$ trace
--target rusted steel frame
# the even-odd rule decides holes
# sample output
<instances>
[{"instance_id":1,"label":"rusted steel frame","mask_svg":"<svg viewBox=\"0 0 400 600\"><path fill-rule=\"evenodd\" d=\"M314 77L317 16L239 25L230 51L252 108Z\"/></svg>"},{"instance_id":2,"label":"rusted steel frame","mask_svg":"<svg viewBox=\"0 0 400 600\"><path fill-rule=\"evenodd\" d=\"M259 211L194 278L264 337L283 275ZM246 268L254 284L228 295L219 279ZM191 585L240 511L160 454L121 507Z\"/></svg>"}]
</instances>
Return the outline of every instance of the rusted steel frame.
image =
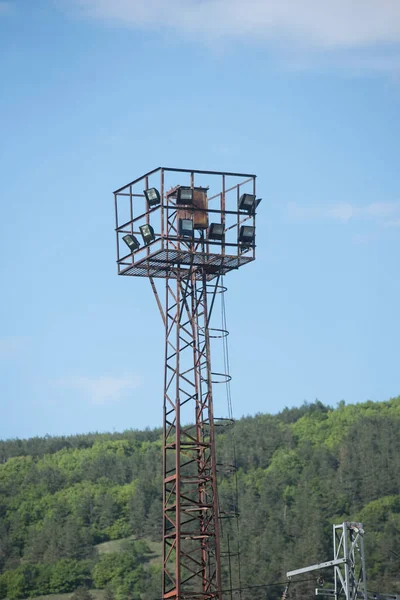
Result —
<instances>
[{"instance_id":1,"label":"rusted steel frame","mask_svg":"<svg viewBox=\"0 0 400 600\"><path fill-rule=\"evenodd\" d=\"M166 436L167 437L169 437L172 431L172 429L176 427L175 423L175 419L172 423L169 423L170 426L167 431Z\"/></svg>"},{"instance_id":2,"label":"rusted steel frame","mask_svg":"<svg viewBox=\"0 0 400 600\"><path fill-rule=\"evenodd\" d=\"M255 178L257 176L254 174L248 174L229 172L210 171L204 170L186 169L182 169L166 167L160 167L165 171L172 172L185 173L194 174L217 175L223 175L235 177ZM148 175L154 172L159 169L155 169L157 170L148 173ZM139 182L141 178L138 180Z\"/></svg>"},{"instance_id":3,"label":"rusted steel frame","mask_svg":"<svg viewBox=\"0 0 400 600\"><path fill-rule=\"evenodd\" d=\"M192 319L190 319L182 323L180 323L180 330L185 334L188 336L192 336L192 332L187 327L188 325L192 325ZM183 304L186 309L187 305L187 302L186 297L183 303ZM182 341L186 341L183 336L183 334L180 334ZM181 288L182 293L185 293L185 290ZM193 343L191 342L189 345Z\"/></svg>"},{"instance_id":4,"label":"rusted steel frame","mask_svg":"<svg viewBox=\"0 0 400 600\"><path fill-rule=\"evenodd\" d=\"M126 197L139 197L143 198L145 197L144 194L126 193L122 193L120 192L116 194L119 198L119 196ZM133 187L128 185L127 188Z\"/></svg>"},{"instance_id":5,"label":"rusted steel frame","mask_svg":"<svg viewBox=\"0 0 400 600\"><path fill-rule=\"evenodd\" d=\"M167 336L169 337L173 328L176 324L176 321L177 317L175 317L171 319L171 317L168 311L167 312ZM168 325L168 316L172 321L171 325L169 328ZM173 346L176 350L177 353L177 346Z\"/></svg>"},{"instance_id":6,"label":"rusted steel frame","mask_svg":"<svg viewBox=\"0 0 400 600\"><path fill-rule=\"evenodd\" d=\"M184 381L185 381L191 385L192 385L192 381L191 383L190 380L182 375L181 373L180 376Z\"/></svg>"},{"instance_id":7,"label":"rusted steel frame","mask_svg":"<svg viewBox=\"0 0 400 600\"><path fill-rule=\"evenodd\" d=\"M123 224L118 226L118 224L116 229L121 232L122 229L132 224L132 225L136 222L146 217L146 221L150 214L155 212L160 209L160 205L158 205L153 208L151 208L147 211L137 216L137 217L133 218L133 214L131 211L131 219Z\"/></svg>"},{"instance_id":8,"label":"rusted steel frame","mask_svg":"<svg viewBox=\"0 0 400 600\"><path fill-rule=\"evenodd\" d=\"M189 452L183 452L183 455L187 456L191 459L189 460L188 460L184 463L180 466L182 466L182 468L187 466L195 462L195 458L194 460L193 455L192 448L189 454ZM198 504L192 499L188 498L188 501L193 503Z\"/></svg>"},{"instance_id":9,"label":"rusted steel frame","mask_svg":"<svg viewBox=\"0 0 400 600\"><path fill-rule=\"evenodd\" d=\"M147 177L148 177L153 174L162 169L162 167L158 167L148 172L142 176L125 185L118 189L113 192L117 194L121 192L125 189L130 186L132 186L138 183Z\"/></svg>"},{"instance_id":10,"label":"rusted steel frame","mask_svg":"<svg viewBox=\"0 0 400 600\"><path fill-rule=\"evenodd\" d=\"M182 387L180 387L180 392L186 396L186 399L181 402L181 405L183 405L187 403L189 401L194 399L195 398L195 394L191 394L188 392ZM191 382L188 384L194 387L194 384ZM183 431L181 427L181 432L183 436L184 433L184 429Z\"/></svg>"},{"instance_id":11,"label":"rusted steel frame","mask_svg":"<svg viewBox=\"0 0 400 600\"><path fill-rule=\"evenodd\" d=\"M130 197L129 204L130 211L131 227L131 233L133 233L133 209L132 190L132 186L130 186L129 191L129 199Z\"/></svg>"},{"instance_id":12,"label":"rusted steel frame","mask_svg":"<svg viewBox=\"0 0 400 600\"><path fill-rule=\"evenodd\" d=\"M201 563L190 555L196 550L192 550L194 551L188 552L186 554L187 558L190 560L199 567L201 567Z\"/></svg>"},{"instance_id":13,"label":"rusted steel frame","mask_svg":"<svg viewBox=\"0 0 400 600\"><path fill-rule=\"evenodd\" d=\"M197 523L200 520L198 516L193 517L193 512L190 508L182 506L182 515L190 516L190 519L184 518L185 526L185 530L182 530L178 517L175 524L181 527L178 533L178 527L174 530L168 530L168 539L175 539L177 544L174 549L179 549L179 536L184 534L188 537L191 537L195 542L196 538L204 546L205 540L209 539L210 534L214 538L213 517L212 510L210 515L204 519L205 526L203 527L204 533L199 535L196 530L187 532L186 528L189 522ZM181 299L181 303L177 302L173 310L174 316L168 311L167 321L173 320L170 328L166 328L166 332L169 332L169 336L173 334L173 328L176 327L177 347L176 351L168 358L175 362L179 360L179 350L183 351L183 347L188 351L193 344L185 338L188 334L187 326L189 322L182 323L183 310L185 312L185 302ZM206 456L203 449L199 452L203 463L200 470L198 465L198 470L201 473L205 471L210 462L209 456L210 452L209 443L203 444L203 432L198 440L191 437L187 427L184 432L176 425L176 439L175 443L176 453L176 467L178 467L178 450L180 449L180 455L186 454L185 447L187 447L187 443L183 443L182 435L188 439L192 439L191 450L188 449L187 454L190 460L182 464L179 463L179 466L183 466L189 462L195 462L193 455L193 449L198 453L200 444L206 449ZM188 559L193 563L193 557L189 555L196 550L188 552L183 549L181 553L177 552L177 560L175 560L176 568L179 563L179 568L177 567L175 580L168 571L166 563L164 561L164 597L173 597L177 598L178 588L182 583L179 579L179 569L183 566L190 571L192 571L187 563ZM204 368L205 359L200 357L196 362L196 369L191 368L187 370L187 377L182 375L177 367L170 369L173 373L172 380L175 378L181 382L177 385L179 392L179 397L181 393L189 397L194 397L189 394L182 387L182 382L186 385L193 387L193 383L188 375L192 375L200 369ZM190 286L181 286L181 291L177 285L177 293L186 300L187 296L191 295L195 302L198 308L197 313L197 318L202 316L203 320L207 317L203 307L203 298L206 294L204 288L201 294L196 298ZM179 517L178 508L179 502L188 502L191 507L196 508L196 505L191 497L179 490L181 482L185 481L184 477L179 478L177 473L176 476L177 487L174 495L172 491L169 496L171 501L171 494L175 497L177 506L176 509L176 516ZM207 397L203 400L201 392L199 395L199 410L204 414ZM203 584L203 589L216 588L215 582L204 579ZM212 484L212 478L197 477L196 486L199 481L208 481L208 484L202 483L201 485L206 487ZM199 342L199 336L197 336L197 342L199 350L204 357L205 347L204 343ZM177 587L166 593L165 586L166 578L172 585ZM205 577L208 577L207 573L213 573L214 569L207 565L208 569L206 570ZM179 411L179 399L177 394L175 409ZM174 529L175 523L169 516L168 519ZM166 553L164 548L164 556L171 556L171 554ZM165 510L164 514L170 509L164 505ZM193 324L193 318L190 314L190 320ZM200 504L203 506L209 502L203 502ZM201 510L202 517L204 517L203 510ZM200 571L203 575L204 568ZM203 596L199 595L197 596L204 598L204 591ZM205 287L200 284L200 288ZM196 578L197 570L194 575ZM180 330L183 329L183 335ZM209 554L207 558L212 557ZM167 490L170 486L166 486ZM190 594L185 592L187 596ZM180 312L180 315L175 317ZM169 370L166 367L166 372Z\"/></svg>"},{"instance_id":14,"label":"rusted steel frame","mask_svg":"<svg viewBox=\"0 0 400 600\"><path fill-rule=\"evenodd\" d=\"M242 224L248 220L252 218L251 217L250 215L245 216L241 219L239 219L240 213L238 213L238 224L235 224L227 228L225 231L226 232L237 226ZM231 245L235 245L239 246L239 244L229 244ZM227 245L229 245L228 243Z\"/></svg>"},{"instance_id":15,"label":"rusted steel frame","mask_svg":"<svg viewBox=\"0 0 400 600\"><path fill-rule=\"evenodd\" d=\"M176 489L176 480L172 479L171 481L172 485L172 489L168 491L168 496L166 496L166 506L167 506L171 498L172 494L174 494Z\"/></svg>"},{"instance_id":16,"label":"rusted steel frame","mask_svg":"<svg viewBox=\"0 0 400 600\"><path fill-rule=\"evenodd\" d=\"M150 213L152 212L150 206L149 208L148 203L145 204L147 204L146 219L146 224L149 225L150 223ZM147 252L146 251L147 257L149 257L150 253L150 244L146 244ZM145 189L148 190L148 176L146 176L145 179Z\"/></svg>"},{"instance_id":17,"label":"rusted steel frame","mask_svg":"<svg viewBox=\"0 0 400 600\"><path fill-rule=\"evenodd\" d=\"M240 214L238 210L237 215L237 224L236 222L237 232L237 240L239 240L240 226L241 223L240 218ZM240 194L240 188L238 184L237 189L237 206L239 206ZM228 230L233 228L235 225L232 225ZM239 248L239 244L238 247L238 256L240 253Z\"/></svg>"},{"instance_id":18,"label":"rusted steel frame","mask_svg":"<svg viewBox=\"0 0 400 600\"><path fill-rule=\"evenodd\" d=\"M181 326L186 327L187 324L190 324L192 328L192 333L191 331L192 339L193 339L195 323L194 324L194 319L193 315L195 314L193 310L191 310L187 299L187 294L185 294L184 299L185 308L188 315L188 321L187 321ZM193 290L192 292L192 298L193 296Z\"/></svg>"},{"instance_id":19,"label":"rusted steel frame","mask_svg":"<svg viewBox=\"0 0 400 600\"><path fill-rule=\"evenodd\" d=\"M166 550L165 532L166 528L166 520L168 518L166 507L169 501L169 496L167 500L167 485L165 481L167 473L167 451L166 446L168 437L167 426L168 422L167 417L167 402L171 402L167 393L169 385L167 385L168 371L167 367L168 361L168 344L167 344L169 333L168 324L168 320L166 317L165 326L165 337L166 341L165 346L165 360L164 381L163 421L163 449L162 453L163 473L163 520L162 527L163 531L162 558L163 571L162 574L162 593L165 594L166 580L168 576L172 583L174 582L168 572L167 565L168 560ZM165 289L165 312L168 316L169 306L169 281L167 278ZM171 544L171 553L173 547ZM170 426L169 431L171 430L172 426Z\"/></svg>"},{"instance_id":20,"label":"rusted steel frame","mask_svg":"<svg viewBox=\"0 0 400 600\"><path fill-rule=\"evenodd\" d=\"M172 505L167 507L164 509L164 518L172 525L171 529L175 529L176 527L176 521L175 521L169 516L168 511L173 510L175 511L176 509L176 505Z\"/></svg>"},{"instance_id":21,"label":"rusted steel frame","mask_svg":"<svg viewBox=\"0 0 400 600\"><path fill-rule=\"evenodd\" d=\"M175 223L177 219L177 211L175 208L171 217L168 213L167 219L168 227L166 236L163 237L167 241L171 241L175 240L175 238L175 236L171 236L171 231L174 231L178 237L178 230L176 226L175 227ZM171 207L167 205L167 211L171 209ZM182 241L179 237L175 241Z\"/></svg>"},{"instance_id":22,"label":"rusted steel frame","mask_svg":"<svg viewBox=\"0 0 400 600\"><path fill-rule=\"evenodd\" d=\"M183 333L181 335L182 340L186 342L187 341L183 334L192 337L192 333L191 332L188 328L189 324L190 326L192 325L191 318L190 319L180 324L181 329ZM186 299L184 303L185 308L186 310L187 304ZM189 345L193 345L191 341Z\"/></svg>"},{"instance_id":23,"label":"rusted steel frame","mask_svg":"<svg viewBox=\"0 0 400 600\"><path fill-rule=\"evenodd\" d=\"M225 193L228 193L234 190L239 186L245 185L247 183L254 180L255 181L256 176L245 176L249 178L245 180L244 180L225 190ZM214 199L219 195L222 193L219 193L212 196L207 199L210 201ZM230 175L227 173L223 173L222 175L224 179L225 177ZM224 188L224 183L223 186Z\"/></svg>"},{"instance_id":24,"label":"rusted steel frame","mask_svg":"<svg viewBox=\"0 0 400 600\"><path fill-rule=\"evenodd\" d=\"M169 551L166 555L166 563L165 563L166 565L172 552L174 546L172 544Z\"/></svg>"},{"instance_id":25,"label":"rusted steel frame","mask_svg":"<svg viewBox=\"0 0 400 600\"><path fill-rule=\"evenodd\" d=\"M195 577L197 577L202 573L202 569L196 571L192 569L187 565L186 564L186 569L193 574L190 575L190 576L183 580L182 579L182 584L188 583L191 580ZM186 554L187 558L191 558L187 555Z\"/></svg>"},{"instance_id":26,"label":"rusted steel frame","mask_svg":"<svg viewBox=\"0 0 400 600\"><path fill-rule=\"evenodd\" d=\"M171 286L168 279L168 284L167 282L168 287L168 291L170 295L171 295L175 302L175 306L174 304L170 309L170 310L174 310L178 303L178 298ZM176 321L176 316L174 318Z\"/></svg>"},{"instance_id":27,"label":"rusted steel frame","mask_svg":"<svg viewBox=\"0 0 400 600\"><path fill-rule=\"evenodd\" d=\"M150 276L149 278L154 295L164 324L164 327L166 324L166 319L164 311L161 303L153 277Z\"/></svg>"},{"instance_id":28,"label":"rusted steel frame","mask_svg":"<svg viewBox=\"0 0 400 600\"><path fill-rule=\"evenodd\" d=\"M164 566L164 572L169 578L174 585L175 583L175 581L172 576L166 568ZM164 596L167 597L169 596Z\"/></svg>"},{"instance_id":29,"label":"rusted steel frame","mask_svg":"<svg viewBox=\"0 0 400 600\"><path fill-rule=\"evenodd\" d=\"M182 431L182 434L186 436L188 438L192 440L195 445L194 448L198 448L199 446L199 440L198 440L194 437L190 435L187 431Z\"/></svg>"},{"instance_id":30,"label":"rusted steel frame","mask_svg":"<svg viewBox=\"0 0 400 600\"><path fill-rule=\"evenodd\" d=\"M220 203L221 209L221 222L224 228L224 232L225 232L225 228L226 218L225 220L226 212L225 214L226 206L226 194L227 192L225 188L225 175L223 175L222 178L222 190ZM225 255L225 236L223 236L222 244L221 245L221 249L222 255Z\"/></svg>"},{"instance_id":31,"label":"rusted steel frame","mask_svg":"<svg viewBox=\"0 0 400 600\"><path fill-rule=\"evenodd\" d=\"M175 532L176 538L176 596L180 600L181 592L181 514L180 501L181 503L180 492L180 438L180 408L179 385L180 357L179 353L180 345L180 335L179 335L181 315L180 290L179 279L177 281L177 304L176 308L177 312L176 325L176 344L178 350L176 360L176 369L177 373L176 392L176 450L175 449L176 457L176 493L176 528Z\"/></svg>"},{"instance_id":32,"label":"rusted steel frame","mask_svg":"<svg viewBox=\"0 0 400 600\"><path fill-rule=\"evenodd\" d=\"M253 218L253 223L255 235L257 234L256 223L256 211L254 211ZM254 179L253 184L253 193L256 197L256 179ZM254 237L253 254L253 258L255 259L256 246L255 242L255 238Z\"/></svg>"},{"instance_id":33,"label":"rusted steel frame","mask_svg":"<svg viewBox=\"0 0 400 600\"><path fill-rule=\"evenodd\" d=\"M181 337L182 342L186 345L182 346L182 350L186 350L187 348L192 346L192 343L190 342L188 342L182 338ZM191 371L193 369L190 369L186 371L181 373L182 376L187 373Z\"/></svg>"},{"instance_id":34,"label":"rusted steel frame","mask_svg":"<svg viewBox=\"0 0 400 600\"><path fill-rule=\"evenodd\" d=\"M224 210L216 208L211 208L203 209L199 207L199 208L196 207L195 211L200 212L217 214L221 214L230 215L228 214L236 215L238 211L236 210ZM175 205L173 205L168 207L168 210L173 210L177 212L177 209ZM220 192L215 196L221 196L221 192ZM155 210L161 206L159 205L153 210ZM236 187L232 189L234 189L238 186L234 186Z\"/></svg>"},{"instance_id":35,"label":"rusted steel frame","mask_svg":"<svg viewBox=\"0 0 400 600\"><path fill-rule=\"evenodd\" d=\"M118 209L117 196L118 195L114 194L114 204L115 212L116 232L116 243L117 257L117 261L118 263L120 259L119 252L119 238L117 229L118 227Z\"/></svg>"}]
</instances>

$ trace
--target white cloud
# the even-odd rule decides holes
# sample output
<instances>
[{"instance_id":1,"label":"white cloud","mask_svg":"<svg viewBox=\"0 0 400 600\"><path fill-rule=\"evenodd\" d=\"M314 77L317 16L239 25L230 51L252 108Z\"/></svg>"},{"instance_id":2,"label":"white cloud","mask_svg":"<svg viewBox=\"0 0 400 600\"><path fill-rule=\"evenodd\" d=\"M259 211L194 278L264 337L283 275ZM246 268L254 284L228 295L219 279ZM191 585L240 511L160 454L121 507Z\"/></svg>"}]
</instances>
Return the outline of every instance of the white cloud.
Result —
<instances>
[{"instance_id":1,"label":"white cloud","mask_svg":"<svg viewBox=\"0 0 400 600\"><path fill-rule=\"evenodd\" d=\"M325 215L328 218L345 222L349 221L355 213L355 209L351 204L347 203L338 203L340 204L335 204L327 208Z\"/></svg>"},{"instance_id":2,"label":"white cloud","mask_svg":"<svg viewBox=\"0 0 400 600\"><path fill-rule=\"evenodd\" d=\"M95 378L85 377L73 377L61 380L57 384L75 388L83 392L88 399L93 404L102 404L111 403L119 401L124 394L140 386L140 379L135 376L118 377L106 376L93 377Z\"/></svg>"},{"instance_id":3,"label":"white cloud","mask_svg":"<svg viewBox=\"0 0 400 600\"><path fill-rule=\"evenodd\" d=\"M295 203L288 203L287 208L287 213L290 218L294 220L304 220L327 219L346 223L356 219L370 220L384 227L395 227L400 225L400 202L377 202L366 205L356 205L349 203L302 205Z\"/></svg>"},{"instance_id":4,"label":"white cloud","mask_svg":"<svg viewBox=\"0 0 400 600\"><path fill-rule=\"evenodd\" d=\"M377 44L398 44L400 40L400 0L304 0L298 3L291 0L74 0L85 15L136 28L146 28L171 29L181 33L209 38L233 37L237 38L262 39L274 42L292 42L318 48L349 48L364 47Z\"/></svg>"},{"instance_id":5,"label":"white cloud","mask_svg":"<svg viewBox=\"0 0 400 600\"><path fill-rule=\"evenodd\" d=\"M397 218L385 221L383 225L387 228L396 228L400 227L400 216Z\"/></svg>"},{"instance_id":6,"label":"white cloud","mask_svg":"<svg viewBox=\"0 0 400 600\"><path fill-rule=\"evenodd\" d=\"M367 206L363 209L366 215L373 217L390 217L394 215L400 215L400 202L383 202L379 203L373 203Z\"/></svg>"},{"instance_id":7,"label":"white cloud","mask_svg":"<svg viewBox=\"0 0 400 600\"><path fill-rule=\"evenodd\" d=\"M21 336L10 336L12 337L4 338L0 339L0 359L5 360L14 358L20 354L26 347L29 342L29 338Z\"/></svg>"}]
</instances>

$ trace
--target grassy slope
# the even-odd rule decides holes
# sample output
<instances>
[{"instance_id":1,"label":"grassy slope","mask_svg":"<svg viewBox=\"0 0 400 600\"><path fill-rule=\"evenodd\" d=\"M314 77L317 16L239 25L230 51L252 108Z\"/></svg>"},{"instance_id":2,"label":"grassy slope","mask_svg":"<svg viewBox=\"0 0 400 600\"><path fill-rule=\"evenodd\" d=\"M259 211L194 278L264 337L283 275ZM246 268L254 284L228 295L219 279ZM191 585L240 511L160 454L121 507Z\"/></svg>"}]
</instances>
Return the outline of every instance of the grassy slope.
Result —
<instances>
[{"instance_id":1,"label":"grassy slope","mask_svg":"<svg viewBox=\"0 0 400 600\"><path fill-rule=\"evenodd\" d=\"M128 538L126 538L104 542L95 546L99 554L108 553L115 553L122 550L124 543L135 538L133 535ZM161 561L162 549L162 544L159 542L154 542L149 540L145 540L152 553L152 556L150 560L150 564ZM68 593L64 594L55 594L35 597L26 600L68 600L72 597L73 593ZM104 600L105 596L105 590L95 589L90 589L90 592L95 600Z\"/></svg>"}]
</instances>

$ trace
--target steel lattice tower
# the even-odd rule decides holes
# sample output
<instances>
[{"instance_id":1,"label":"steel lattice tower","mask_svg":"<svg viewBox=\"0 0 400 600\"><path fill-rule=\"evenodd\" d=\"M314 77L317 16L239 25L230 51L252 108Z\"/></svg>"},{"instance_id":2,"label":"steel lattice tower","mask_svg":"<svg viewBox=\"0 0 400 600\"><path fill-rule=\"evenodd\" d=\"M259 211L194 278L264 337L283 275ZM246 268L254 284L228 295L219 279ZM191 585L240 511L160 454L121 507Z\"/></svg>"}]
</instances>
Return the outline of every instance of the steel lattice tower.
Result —
<instances>
[{"instance_id":1,"label":"steel lattice tower","mask_svg":"<svg viewBox=\"0 0 400 600\"><path fill-rule=\"evenodd\" d=\"M226 382L229 375L211 371L210 338L219 337L209 325L216 296L226 290L221 284L221 276L255 259L256 175L175 169L159 167L114 192L115 202L118 274L149 278L165 326L165 361L163 439L163 558L162 597L179 600L190 598L201 600L222 598L219 515L213 398L213 384ZM160 289L160 280L165 282L164 290Z\"/></svg>"},{"instance_id":2,"label":"steel lattice tower","mask_svg":"<svg viewBox=\"0 0 400 600\"><path fill-rule=\"evenodd\" d=\"M336 600L356 600L360 598L363 600L373 600L373 595L367 594L367 588L365 564L364 549L364 531L362 523L354 522L345 522L339 525L333 525L333 545L334 559L292 571L287 573L288 580L290 581L291 577L313 571L321 571L329 568L334 570L334 589L318 588L315 591L316 595L320 595L332 597ZM322 577L320 578L323 586L324 581Z\"/></svg>"}]
</instances>

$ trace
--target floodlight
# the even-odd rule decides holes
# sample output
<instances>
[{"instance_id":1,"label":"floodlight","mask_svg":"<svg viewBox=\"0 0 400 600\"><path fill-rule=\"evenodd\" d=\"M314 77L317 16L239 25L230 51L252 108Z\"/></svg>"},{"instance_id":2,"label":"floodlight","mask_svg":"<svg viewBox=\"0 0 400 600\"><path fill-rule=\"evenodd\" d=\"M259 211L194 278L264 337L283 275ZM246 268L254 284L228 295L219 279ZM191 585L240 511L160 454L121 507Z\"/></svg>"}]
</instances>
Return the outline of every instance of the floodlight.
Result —
<instances>
[{"instance_id":1,"label":"floodlight","mask_svg":"<svg viewBox=\"0 0 400 600\"><path fill-rule=\"evenodd\" d=\"M189 237L193 238L194 234L194 227L193 220L191 219L179 219L179 234L182 236Z\"/></svg>"},{"instance_id":2,"label":"floodlight","mask_svg":"<svg viewBox=\"0 0 400 600\"><path fill-rule=\"evenodd\" d=\"M132 252L140 248L140 244L136 237L132 234L128 234L122 237L122 238Z\"/></svg>"},{"instance_id":3,"label":"floodlight","mask_svg":"<svg viewBox=\"0 0 400 600\"><path fill-rule=\"evenodd\" d=\"M193 188L184 186L182 186L178 188L177 193L177 198L176 203L179 204L192 204L193 202Z\"/></svg>"},{"instance_id":4,"label":"floodlight","mask_svg":"<svg viewBox=\"0 0 400 600\"><path fill-rule=\"evenodd\" d=\"M151 225L147 224L140 226L140 229L143 240L146 245L153 241L155 239L154 230Z\"/></svg>"},{"instance_id":5,"label":"floodlight","mask_svg":"<svg viewBox=\"0 0 400 600\"><path fill-rule=\"evenodd\" d=\"M219 240L223 240L225 231L224 230L224 225L220 223L211 223L209 229L208 238L210 239Z\"/></svg>"},{"instance_id":6,"label":"floodlight","mask_svg":"<svg viewBox=\"0 0 400 600\"><path fill-rule=\"evenodd\" d=\"M250 214L255 212L255 210L261 201L261 199L256 199L256 196L253 194L243 193L245 194L242 194L239 200L239 210L242 210L247 212Z\"/></svg>"},{"instance_id":7,"label":"floodlight","mask_svg":"<svg viewBox=\"0 0 400 600\"><path fill-rule=\"evenodd\" d=\"M147 200L149 207L155 206L158 204L160 204L161 200L159 191L155 188L150 188L146 190L144 190L144 194Z\"/></svg>"},{"instance_id":8,"label":"floodlight","mask_svg":"<svg viewBox=\"0 0 400 600\"><path fill-rule=\"evenodd\" d=\"M247 226L243 225L240 229L238 241L244 243L242 244L251 245L254 243L255 237L255 227L253 226Z\"/></svg>"}]
</instances>

